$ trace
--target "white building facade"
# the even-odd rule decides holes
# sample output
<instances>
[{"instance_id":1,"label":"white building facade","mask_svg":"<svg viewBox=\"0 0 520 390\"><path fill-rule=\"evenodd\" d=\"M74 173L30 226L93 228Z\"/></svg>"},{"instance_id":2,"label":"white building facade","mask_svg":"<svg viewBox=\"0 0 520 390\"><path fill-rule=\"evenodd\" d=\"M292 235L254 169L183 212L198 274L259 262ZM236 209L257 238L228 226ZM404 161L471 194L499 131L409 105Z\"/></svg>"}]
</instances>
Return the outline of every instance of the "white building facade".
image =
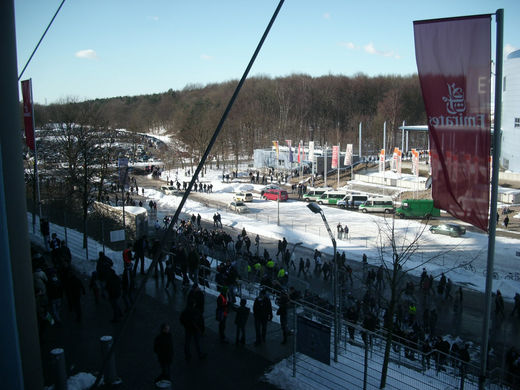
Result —
<instances>
[{"instance_id":1,"label":"white building facade","mask_svg":"<svg viewBox=\"0 0 520 390\"><path fill-rule=\"evenodd\" d=\"M503 73L502 119L502 129L503 135L502 139L501 162L502 167L513 172L520 173L520 49L509 54L504 62Z\"/></svg>"}]
</instances>

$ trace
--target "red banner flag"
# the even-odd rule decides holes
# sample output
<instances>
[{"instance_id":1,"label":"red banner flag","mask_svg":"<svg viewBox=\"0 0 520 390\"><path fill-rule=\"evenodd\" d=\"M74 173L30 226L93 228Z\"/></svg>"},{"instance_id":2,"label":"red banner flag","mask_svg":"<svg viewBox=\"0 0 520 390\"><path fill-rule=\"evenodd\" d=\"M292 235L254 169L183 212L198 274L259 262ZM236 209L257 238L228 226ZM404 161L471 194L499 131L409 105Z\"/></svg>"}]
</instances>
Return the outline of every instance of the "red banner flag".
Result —
<instances>
[{"instance_id":1,"label":"red banner flag","mask_svg":"<svg viewBox=\"0 0 520 390\"><path fill-rule=\"evenodd\" d=\"M478 15L477 16L419 21L414 21L415 46L419 77L428 120L431 149L432 193L435 207L442 208L458 219L465 221L485 231L488 231L488 219L490 180L489 158L490 152L490 111L491 15ZM472 157L468 160L459 157L467 154Z\"/></svg>"},{"instance_id":2,"label":"red banner flag","mask_svg":"<svg viewBox=\"0 0 520 390\"><path fill-rule=\"evenodd\" d=\"M26 139L26 143L29 148L34 151L35 147L34 127L33 112L32 86L31 79L21 81L23 100L23 110L25 133Z\"/></svg>"},{"instance_id":3,"label":"red banner flag","mask_svg":"<svg viewBox=\"0 0 520 390\"><path fill-rule=\"evenodd\" d=\"M332 147L332 159L331 168L338 168L339 154L339 146L337 145Z\"/></svg>"}]
</instances>

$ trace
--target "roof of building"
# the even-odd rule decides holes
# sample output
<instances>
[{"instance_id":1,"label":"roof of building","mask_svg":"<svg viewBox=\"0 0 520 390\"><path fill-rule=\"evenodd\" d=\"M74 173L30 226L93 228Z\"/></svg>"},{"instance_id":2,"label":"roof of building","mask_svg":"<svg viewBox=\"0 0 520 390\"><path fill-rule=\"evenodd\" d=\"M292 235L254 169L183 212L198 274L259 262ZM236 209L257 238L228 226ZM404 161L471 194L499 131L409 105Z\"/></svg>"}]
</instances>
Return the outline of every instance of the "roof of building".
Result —
<instances>
[{"instance_id":1,"label":"roof of building","mask_svg":"<svg viewBox=\"0 0 520 390\"><path fill-rule=\"evenodd\" d=\"M507 60L508 59L520 58L520 50L517 50L512 52L507 56Z\"/></svg>"}]
</instances>

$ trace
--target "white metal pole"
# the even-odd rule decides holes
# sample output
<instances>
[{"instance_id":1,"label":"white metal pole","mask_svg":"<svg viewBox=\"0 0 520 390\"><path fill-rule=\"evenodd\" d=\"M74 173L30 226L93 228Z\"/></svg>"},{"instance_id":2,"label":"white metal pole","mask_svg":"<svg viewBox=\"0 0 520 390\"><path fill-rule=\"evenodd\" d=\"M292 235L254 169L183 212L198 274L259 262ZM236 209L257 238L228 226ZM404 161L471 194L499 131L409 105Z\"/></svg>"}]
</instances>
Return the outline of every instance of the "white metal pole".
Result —
<instances>
[{"instance_id":1,"label":"white metal pole","mask_svg":"<svg viewBox=\"0 0 520 390\"><path fill-rule=\"evenodd\" d=\"M327 145L326 143L323 149L322 147L323 152L324 164L324 187L327 187Z\"/></svg>"},{"instance_id":2,"label":"white metal pole","mask_svg":"<svg viewBox=\"0 0 520 390\"><path fill-rule=\"evenodd\" d=\"M496 37L496 41L495 98L493 148L491 192L491 199L489 225L487 268L485 294L485 310L482 333L481 360L479 388L484 389L484 381L487 374L488 340L489 342L489 323L491 312L491 305L493 282L494 258L495 246L497 205L498 191L499 163L501 144L502 75L503 55L503 25L504 9L498 9L496 13L496 22L497 26Z\"/></svg>"},{"instance_id":3,"label":"white metal pole","mask_svg":"<svg viewBox=\"0 0 520 390\"><path fill-rule=\"evenodd\" d=\"M362 154L362 122L360 122L359 125L359 158L361 162Z\"/></svg>"},{"instance_id":4,"label":"white metal pole","mask_svg":"<svg viewBox=\"0 0 520 390\"><path fill-rule=\"evenodd\" d=\"M385 151L385 158L386 156L386 121L384 122L383 135L383 148Z\"/></svg>"},{"instance_id":5,"label":"white metal pole","mask_svg":"<svg viewBox=\"0 0 520 390\"><path fill-rule=\"evenodd\" d=\"M341 147L340 149L340 144L338 141L338 150L337 167L337 189L339 189L340 185L340 164L341 162L340 155Z\"/></svg>"},{"instance_id":6,"label":"white metal pole","mask_svg":"<svg viewBox=\"0 0 520 390\"><path fill-rule=\"evenodd\" d=\"M404 138L405 129L404 131L405 123L407 122L403 121L402 125L403 127L402 132L401 136L402 134L402 145L401 150L404 151L404 140L405 136Z\"/></svg>"}]
</instances>

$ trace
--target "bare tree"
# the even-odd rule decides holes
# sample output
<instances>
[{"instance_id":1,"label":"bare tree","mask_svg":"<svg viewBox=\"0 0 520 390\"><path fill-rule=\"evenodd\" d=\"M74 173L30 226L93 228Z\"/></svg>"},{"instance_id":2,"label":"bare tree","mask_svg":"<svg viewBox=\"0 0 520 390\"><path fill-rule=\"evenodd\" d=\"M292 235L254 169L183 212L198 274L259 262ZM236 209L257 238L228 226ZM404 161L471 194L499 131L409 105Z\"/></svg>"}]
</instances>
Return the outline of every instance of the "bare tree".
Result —
<instances>
[{"instance_id":1,"label":"bare tree","mask_svg":"<svg viewBox=\"0 0 520 390\"><path fill-rule=\"evenodd\" d=\"M397 306L400 302L405 289L404 287L405 283L409 278L411 273L429 263L444 256L457 249L457 245L447 250L439 252L431 256L425 256L419 255L421 244L421 239L428 225L428 220L424 221L419 228L411 229L401 229L397 230L395 226L395 217L390 218L386 218L380 223L378 223L378 242L379 260L383 270L384 279L389 285L390 293L385 305L386 310L384 318L384 327L386 331L386 340L383 364L381 372L380 389L385 387L391 348L394 335L394 317L396 313ZM462 267L467 263L460 263L454 264L447 271ZM421 261L417 261L420 257Z\"/></svg>"}]
</instances>

